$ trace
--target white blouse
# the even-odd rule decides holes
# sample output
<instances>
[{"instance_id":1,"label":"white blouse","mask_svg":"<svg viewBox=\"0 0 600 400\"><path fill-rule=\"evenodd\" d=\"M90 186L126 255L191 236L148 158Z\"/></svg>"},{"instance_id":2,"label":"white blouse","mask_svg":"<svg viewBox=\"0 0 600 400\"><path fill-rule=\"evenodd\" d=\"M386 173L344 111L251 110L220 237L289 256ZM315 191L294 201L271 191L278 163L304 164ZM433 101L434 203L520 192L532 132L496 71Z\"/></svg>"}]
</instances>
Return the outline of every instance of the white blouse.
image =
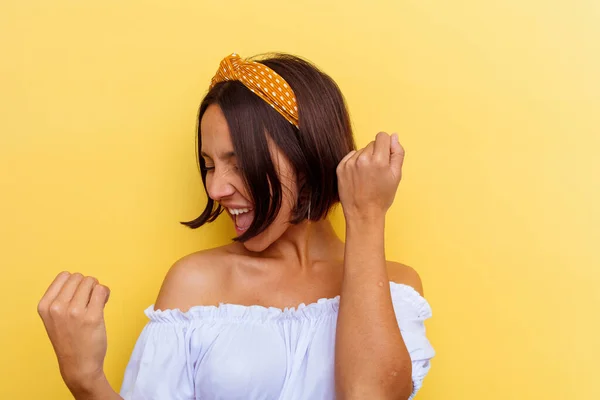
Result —
<instances>
[{"instance_id":1,"label":"white blouse","mask_svg":"<svg viewBox=\"0 0 600 400\"><path fill-rule=\"evenodd\" d=\"M334 371L334 350L339 300L338 296L295 308L280 309L271 307L224 304L217 306L197 306L184 313L178 310L155 310L152 305L144 311L150 320L141 333L125 372L121 395L125 400L221 400L335 400ZM426 336L424 321L431 317L431 309L427 301L410 286L390 282L393 305L401 333L412 361L413 398L422 385L423 380L430 368L430 360L435 353Z\"/></svg>"}]
</instances>

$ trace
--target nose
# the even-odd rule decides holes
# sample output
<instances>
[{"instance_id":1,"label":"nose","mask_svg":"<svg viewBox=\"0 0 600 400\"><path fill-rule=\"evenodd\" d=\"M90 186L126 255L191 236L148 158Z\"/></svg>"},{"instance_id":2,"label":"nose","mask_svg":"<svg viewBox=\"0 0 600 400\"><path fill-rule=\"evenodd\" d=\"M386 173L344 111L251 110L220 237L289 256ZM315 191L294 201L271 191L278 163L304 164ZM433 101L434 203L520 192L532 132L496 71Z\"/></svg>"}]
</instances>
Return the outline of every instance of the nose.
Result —
<instances>
[{"instance_id":1,"label":"nose","mask_svg":"<svg viewBox=\"0 0 600 400\"><path fill-rule=\"evenodd\" d=\"M225 174L218 173L216 170L211 173L207 174L206 179L206 185L209 197L215 201L219 201L223 198L231 196L235 193L235 188L232 183Z\"/></svg>"}]
</instances>

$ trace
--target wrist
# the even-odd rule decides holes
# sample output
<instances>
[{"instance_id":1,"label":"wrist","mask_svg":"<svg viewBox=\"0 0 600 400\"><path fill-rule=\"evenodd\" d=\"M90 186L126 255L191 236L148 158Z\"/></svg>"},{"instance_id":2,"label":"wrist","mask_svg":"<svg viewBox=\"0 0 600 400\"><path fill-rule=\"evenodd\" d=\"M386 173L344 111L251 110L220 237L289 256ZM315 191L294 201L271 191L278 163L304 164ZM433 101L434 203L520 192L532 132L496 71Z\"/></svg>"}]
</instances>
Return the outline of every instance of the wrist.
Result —
<instances>
[{"instance_id":1,"label":"wrist","mask_svg":"<svg viewBox=\"0 0 600 400\"><path fill-rule=\"evenodd\" d=\"M374 215L369 217L362 216L358 216L346 219L346 232L345 236L346 250L346 255L354 254L358 252L366 253L372 256L379 252L384 253L385 219L384 215L376 216Z\"/></svg>"},{"instance_id":2,"label":"wrist","mask_svg":"<svg viewBox=\"0 0 600 400\"><path fill-rule=\"evenodd\" d=\"M359 216L346 219L346 228L344 270L344 278L354 282L364 282L368 279L375 279L376 282L382 281L385 273L385 215L373 215L369 217Z\"/></svg>"},{"instance_id":3,"label":"wrist","mask_svg":"<svg viewBox=\"0 0 600 400\"><path fill-rule=\"evenodd\" d=\"M345 214L346 226L347 230L353 230L359 232L370 232L378 230L383 230L385 226L385 213L377 213L359 213Z\"/></svg>"}]
</instances>

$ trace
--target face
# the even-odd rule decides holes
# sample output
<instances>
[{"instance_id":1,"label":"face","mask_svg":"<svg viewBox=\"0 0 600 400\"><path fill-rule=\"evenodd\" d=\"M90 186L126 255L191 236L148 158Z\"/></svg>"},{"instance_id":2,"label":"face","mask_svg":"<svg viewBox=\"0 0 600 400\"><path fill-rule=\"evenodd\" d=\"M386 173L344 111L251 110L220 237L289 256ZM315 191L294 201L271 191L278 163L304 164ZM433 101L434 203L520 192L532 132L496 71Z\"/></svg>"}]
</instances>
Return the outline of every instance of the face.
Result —
<instances>
[{"instance_id":1,"label":"face","mask_svg":"<svg viewBox=\"0 0 600 400\"><path fill-rule=\"evenodd\" d=\"M206 110L201 121L201 139L202 143L201 154L204 160L207 171L206 178L206 185L209 197L220 204L226 211L235 226L237 236L241 235L248 229L254 218L254 207L240 170L237 165L237 159L233 146L227 122L219 106L211 105ZM291 166L281 151L273 143L269 142L271 157L276 168L282 185L282 203L279 213L274 221L265 231L243 243L248 250L256 252L263 251L284 234L290 225L289 222L296 197L295 177Z\"/></svg>"}]
</instances>

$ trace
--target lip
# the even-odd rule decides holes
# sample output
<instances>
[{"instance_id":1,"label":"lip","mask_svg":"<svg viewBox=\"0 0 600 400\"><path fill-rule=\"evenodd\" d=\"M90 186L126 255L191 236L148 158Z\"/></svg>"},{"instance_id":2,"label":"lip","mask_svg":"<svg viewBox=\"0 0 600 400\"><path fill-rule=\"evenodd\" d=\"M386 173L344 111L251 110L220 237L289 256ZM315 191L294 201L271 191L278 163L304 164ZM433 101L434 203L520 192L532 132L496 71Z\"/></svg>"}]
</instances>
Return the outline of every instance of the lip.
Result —
<instances>
[{"instance_id":1,"label":"lip","mask_svg":"<svg viewBox=\"0 0 600 400\"><path fill-rule=\"evenodd\" d=\"M244 205L226 204L221 204L223 203L219 204L227 210L227 211L230 209L242 209L246 208L250 211L254 210L253 209L251 206Z\"/></svg>"},{"instance_id":2,"label":"lip","mask_svg":"<svg viewBox=\"0 0 600 400\"><path fill-rule=\"evenodd\" d=\"M221 204L223 203L219 204L224 208L226 212L230 217L232 219L235 230L238 237L242 235L243 233L247 231L248 228L244 229L240 229L235 222L235 217L234 215L230 213L229 209L248 209L248 212L252 212L253 208L250 206L241 205L233 204Z\"/></svg>"},{"instance_id":3,"label":"lip","mask_svg":"<svg viewBox=\"0 0 600 400\"><path fill-rule=\"evenodd\" d=\"M236 234L237 236L241 236L244 232L246 232L248 228L244 229L241 229L234 223Z\"/></svg>"},{"instance_id":4,"label":"lip","mask_svg":"<svg viewBox=\"0 0 600 400\"><path fill-rule=\"evenodd\" d=\"M252 212L253 210L252 208L244 207L225 207L225 209L227 213L232 219L235 223L235 215L232 214L229 210L229 208L236 209L248 208L248 212Z\"/></svg>"}]
</instances>

